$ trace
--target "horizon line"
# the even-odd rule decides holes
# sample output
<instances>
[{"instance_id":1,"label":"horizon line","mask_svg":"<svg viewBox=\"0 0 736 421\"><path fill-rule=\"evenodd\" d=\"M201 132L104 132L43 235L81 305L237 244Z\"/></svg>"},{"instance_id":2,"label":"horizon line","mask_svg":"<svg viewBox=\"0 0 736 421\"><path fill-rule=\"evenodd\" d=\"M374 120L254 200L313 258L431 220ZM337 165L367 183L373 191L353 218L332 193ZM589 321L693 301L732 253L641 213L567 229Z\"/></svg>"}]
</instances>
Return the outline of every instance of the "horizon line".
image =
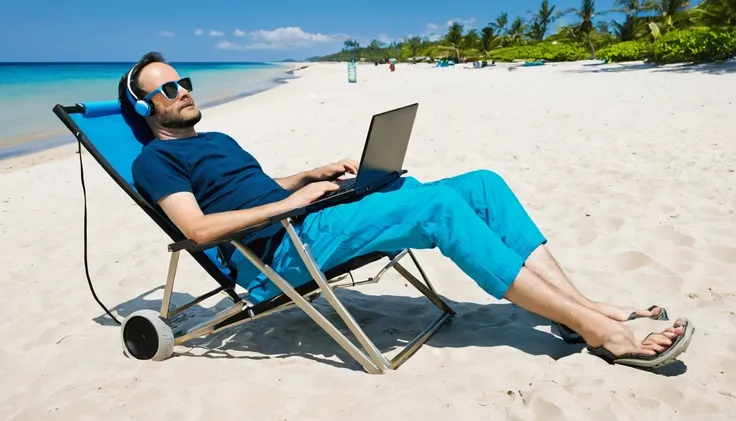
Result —
<instances>
[{"instance_id":1,"label":"horizon line","mask_svg":"<svg viewBox=\"0 0 736 421\"><path fill-rule=\"evenodd\" d=\"M118 60L98 60L60 61L0 61L0 65L36 64L127 64L132 64L137 62L137 60L132 61ZM280 60L248 61L196 61L189 60L179 61L167 61L167 63L176 64L208 64L212 63L233 64L262 64L288 62L290 61L299 62L304 60L288 59L282 59Z\"/></svg>"}]
</instances>

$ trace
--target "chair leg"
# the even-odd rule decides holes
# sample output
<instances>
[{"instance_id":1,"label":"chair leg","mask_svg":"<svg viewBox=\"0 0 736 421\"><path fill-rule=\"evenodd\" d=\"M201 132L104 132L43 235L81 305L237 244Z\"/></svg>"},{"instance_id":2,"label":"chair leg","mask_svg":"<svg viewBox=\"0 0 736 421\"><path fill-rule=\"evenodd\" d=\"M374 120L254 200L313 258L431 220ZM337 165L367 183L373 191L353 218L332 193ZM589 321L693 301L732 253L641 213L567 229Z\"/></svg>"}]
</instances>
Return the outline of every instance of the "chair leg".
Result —
<instances>
[{"instance_id":1,"label":"chair leg","mask_svg":"<svg viewBox=\"0 0 736 421\"><path fill-rule=\"evenodd\" d=\"M407 250L426 284L424 284L398 262L393 267L398 272L410 283L442 311L442 314L436 319L422 332L414 339L398 354L391 361L391 368L396 369L409 359L439 328L442 324L454 317L456 313L434 290L426 274L411 250Z\"/></svg>"},{"instance_id":2,"label":"chair leg","mask_svg":"<svg viewBox=\"0 0 736 421\"><path fill-rule=\"evenodd\" d=\"M399 263L394 266L394 269L398 272L409 282L431 301L434 304L444 312L451 313L454 317L455 312L448 306L436 292L424 284Z\"/></svg>"},{"instance_id":3,"label":"chair leg","mask_svg":"<svg viewBox=\"0 0 736 421\"><path fill-rule=\"evenodd\" d=\"M360 327L352 316L336 296L333 290L329 284L324 274L319 268L314 259L308 246L301 242L289 219L282 222L293 243L297 246L297 250L304 263L314 280L319 286L322 293L325 298L335 310L362 346L367 352L378 369L382 371L390 367L390 363L381 353Z\"/></svg>"},{"instance_id":4,"label":"chair leg","mask_svg":"<svg viewBox=\"0 0 736 421\"><path fill-rule=\"evenodd\" d=\"M260 270L303 311L311 318L330 336L371 374L379 374L383 372L374 362L359 349L327 319L320 313L284 279L269 266L264 263L257 255L237 241L230 242ZM324 293L328 290L332 292L329 286L325 287L320 285ZM287 226L291 226L290 221Z\"/></svg>"},{"instance_id":5,"label":"chair leg","mask_svg":"<svg viewBox=\"0 0 736 421\"><path fill-rule=\"evenodd\" d=\"M170 262L168 271L167 275L167 279L162 300L160 312L161 316L166 320L169 316L171 297L173 291L173 287L179 260L180 252L176 251L171 254Z\"/></svg>"},{"instance_id":6,"label":"chair leg","mask_svg":"<svg viewBox=\"0 0 736 421\"><path fill-rule=\"evenodd\" d=\"M221 286L210 291L202 295L191 301L173 309L171 307L171 299L173 292L173 288L177 271L180 254L180 252L176 251L171 254L166 283L164 289L160 311L161 317L173 322L174 317L191 307L225 290L225 287Z\"/></svg>"},{"instance_id":7,"label":"chair leg","mask_svg":"<svg viewBox=\"0 0 736 421\"><path fill-rule=\"evenodd\" d=\"M412 250L408 249L407 250L407 251L409 255L424 281L426 283L430 290L435 291L426 274L421 266L418 261Z\"/></svg>"},{"instance_id":8,"label":"chair leg","mask_svg":"<svg viewBox=\"0 0 736 421\"><path fill-rule=\"evenodd\" d=\"M352 316L336 296L334 291L317 265L308 246L301 242L289 219L282 222L303 261L313 278L318 284L323 295L353 333L376 365L379 370L390 369L396 369L406 361L432 336L443 323L453 318L456 314L434 290L428 278L411 251L407 249L403 251L393 259L376 276L377 281L386 271L392 267L396 270L442 311L441 315L413 340L389 362L362 330ZM398 261L406 255L410 255L425 282L424 284L401 265Z\"/></svg>"}]
</instances>

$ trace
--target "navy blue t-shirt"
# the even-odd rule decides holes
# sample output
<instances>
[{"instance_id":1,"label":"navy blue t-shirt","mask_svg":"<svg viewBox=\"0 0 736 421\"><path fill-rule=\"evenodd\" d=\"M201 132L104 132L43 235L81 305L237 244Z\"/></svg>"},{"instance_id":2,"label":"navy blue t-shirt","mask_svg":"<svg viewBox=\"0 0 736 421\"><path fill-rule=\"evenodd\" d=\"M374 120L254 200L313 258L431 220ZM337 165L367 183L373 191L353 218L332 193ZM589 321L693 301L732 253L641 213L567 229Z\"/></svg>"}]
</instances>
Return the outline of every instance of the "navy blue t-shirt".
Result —
<instances>
[{"instance_id":1,"label":"navy blue t-shirt","mask_svg":"<svg viewBox=\"0 0 736 421\"><path fill-rule=\"evenodd\" d=\"M135 186L144 198L155 206L160 199L173 193L185 191L193 193L204 214L246 209L282 200L290 195L289 191L283 188L263 171L257 160L228 135L216 132L200 133L195 137L171 140L153 140L142 148L142 152L134 161L132 170ZM275 224L243 239L243 243L272 236L282 228L280 224Z\"/></svg>"}]
</instances>

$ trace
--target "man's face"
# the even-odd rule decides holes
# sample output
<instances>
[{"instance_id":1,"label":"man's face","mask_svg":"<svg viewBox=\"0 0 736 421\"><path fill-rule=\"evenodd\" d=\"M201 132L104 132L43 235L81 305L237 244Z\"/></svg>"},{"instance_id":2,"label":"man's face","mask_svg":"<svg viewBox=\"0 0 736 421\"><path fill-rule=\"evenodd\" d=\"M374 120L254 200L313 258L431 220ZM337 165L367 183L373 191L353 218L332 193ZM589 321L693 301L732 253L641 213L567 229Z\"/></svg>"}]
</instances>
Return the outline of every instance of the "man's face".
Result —
<instances>
[{"instance_id":1,"label":"man's face","mask_svg":"<svg viewBox=\"0 0 736 421\"><path fill-rule=\"evenodd\" d=\"M154 105L156 112L154 117L162 127L175 129L182 128L190 128L197 124L201 118L201 112L196 108L193 98L187 90L179 86L176 98L170 99L166 97L163 93L158 92L150 98ZM143 90L147 93L153 92L165 83L179 81L181 78L178 74L170 65L163 63L151 63L144 67L139 75L139 84Z\"/></svg>"}]
</instances>

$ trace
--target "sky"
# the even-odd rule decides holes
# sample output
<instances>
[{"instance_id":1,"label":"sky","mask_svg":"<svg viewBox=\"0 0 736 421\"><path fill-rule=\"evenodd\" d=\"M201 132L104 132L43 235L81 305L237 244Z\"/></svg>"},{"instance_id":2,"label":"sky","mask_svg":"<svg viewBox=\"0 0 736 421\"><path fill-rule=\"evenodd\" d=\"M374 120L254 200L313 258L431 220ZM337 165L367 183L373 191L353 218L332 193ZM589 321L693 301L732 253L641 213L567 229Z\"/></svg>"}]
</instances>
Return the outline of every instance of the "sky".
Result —
<instances>
[{"instance_id":1,"label":"sky","mask_svg":"<svg viewBox=\"0 0 736 421\"><path fill-rule=\"evenodd\" d=\"M346 39L356 39L366 46L373 38L387 43L407 36L439 36L452 21L457 21L469 28L480 29L502 12L508 12L510 21L519 15L529 18L527 11L538 9L541 0L485 0L447 1L391 0L351 1L324 0L304 1L285 0L256 2L243 0L181 0L177 1L135 0L120 1L100 0L23 0L4 3L0 23L0 62L116 61L133 62L147 51L161 51L168 61L272 61L286 59L301 59L339 51ZM580 0L550 0L560 10L579 6ZM611 9L613 0L597 0L597 10ZM553 25L575 22L574 17L569 15ZM616 16L606 14L599 19L608 20Z\"/></svg>"}]
</instances>

